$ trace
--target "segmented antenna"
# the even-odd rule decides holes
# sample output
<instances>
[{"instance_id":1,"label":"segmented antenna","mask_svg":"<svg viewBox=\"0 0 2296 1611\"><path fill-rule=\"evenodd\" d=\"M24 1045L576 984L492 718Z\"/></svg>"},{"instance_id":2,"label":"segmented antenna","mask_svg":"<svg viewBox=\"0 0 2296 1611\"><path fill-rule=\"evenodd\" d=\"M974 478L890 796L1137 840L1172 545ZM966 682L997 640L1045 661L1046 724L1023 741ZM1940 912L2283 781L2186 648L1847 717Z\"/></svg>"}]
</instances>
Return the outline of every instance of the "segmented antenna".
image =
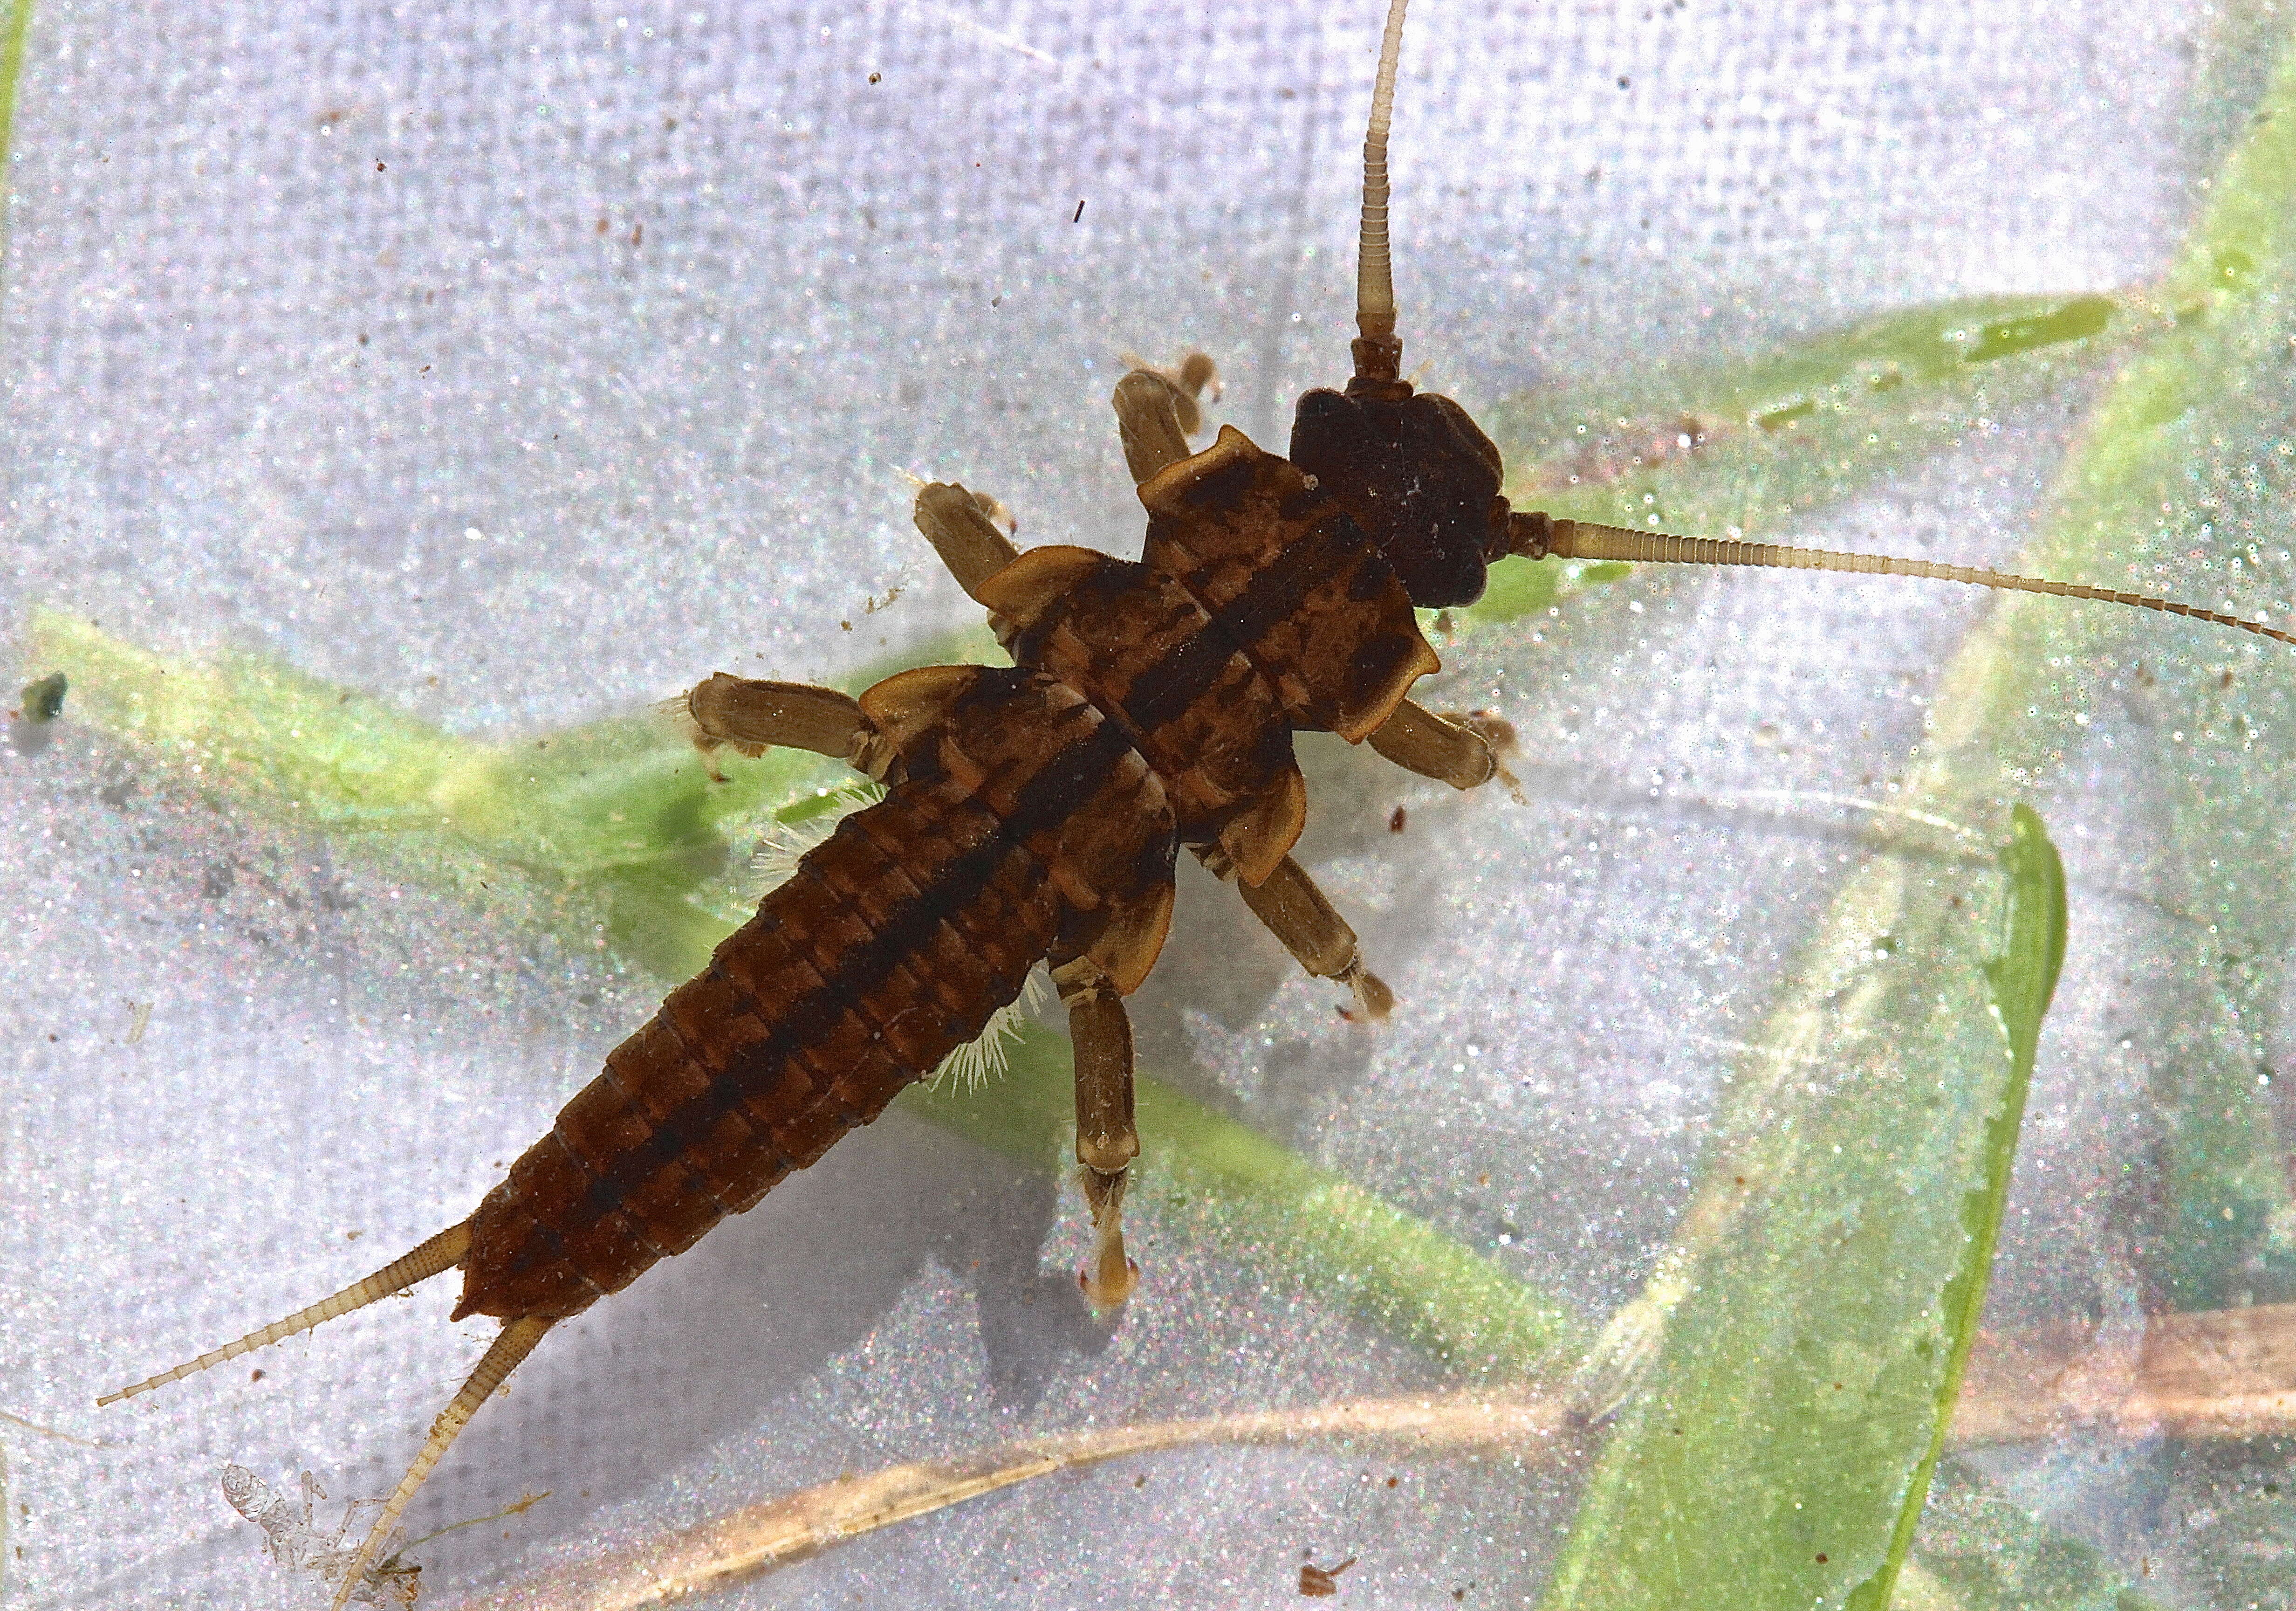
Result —
<instances>
[{"instance_id":1,"label":"segmented antenna","mask_svg":"<svg viewBox=\"0 0 2296 1611\"><path fill-rule=\"evenodd\" d=\"M1969 567L1890 556L1677 536L1516 512L1510 518L1510 552L1535 559L1547 556L1643 563L1678 563L1776 568L1926 578L1997 589L2101 601L2224 625L2284 644L2296 645L2296 635L2252 621L2161 597Z\"/></svg>"},{"instance_id":2,"label":"segmented antenna","mask_svg":"<svg viewBox=\"0 0 2296 1611\"><path fill-rule=\"evenodd\" d=\"M1397 316L1389 235L1389 188L1387 152L1406 0L1392 0L1385 26L1369 124L1364 147L1365 181L1359 239L1357 318L1360 334L1352 344L1357 380L1391 382L1398 378L1402 342L1394 333Z\"/></svg>"},{"instance_id":3,"label":"segmented antenna","mask_svg":"<svg viewBox=\"0 0 2296 1611\"><path fill-rule=\"evenodd\" d=\"M438 1234L399 1259L321 1302L291 1314L232 1343L125 1389L98 1398L99 1408L145 1393L272 1344L376 1302L460 1264L471 1244L471 1232L467 1222Z\"/></svg>"},{"instance_id":4,"label":"segmented antenna","mask_svg":"<svg viewBox=\"0 0 2296 1611\"><path fill-rule=\"evenodd\" d=\"M507 1322L464 1385L436 1420L410 1467L383 1507L350 1562L330 1611L342 1611L381 1551L413 1498L470 1419L555 1323L554 1319L528 1317Z\"/></svg>"}]
</instances>

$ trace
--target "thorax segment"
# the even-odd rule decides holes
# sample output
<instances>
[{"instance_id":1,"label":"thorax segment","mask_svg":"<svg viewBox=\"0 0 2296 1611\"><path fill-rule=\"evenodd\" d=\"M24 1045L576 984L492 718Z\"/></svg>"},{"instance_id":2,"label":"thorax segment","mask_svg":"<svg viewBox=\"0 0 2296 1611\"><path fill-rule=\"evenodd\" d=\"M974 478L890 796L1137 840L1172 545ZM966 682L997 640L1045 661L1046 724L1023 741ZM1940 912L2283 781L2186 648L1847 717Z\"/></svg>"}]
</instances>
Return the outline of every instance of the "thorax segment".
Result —
<instances>
[{"instance_id":1,"label":"thorax segment","mask_svg":"<svg viewBox=\"0 0 2296 1611\"><path fill-rule=\"evenodd\" d=\"M1075 547L1029 550L984 585L980 594L1003 639L1019 664L1044 671L1082 695L1124 730L1165 784L1185 842L1223 846L1250 875L1272 867L1295 841L1304 818L1304 786L1292 755L1290 721L1269 683L1229 633L1177 582L1150 566Z\"/></svg>"}]
</instances>

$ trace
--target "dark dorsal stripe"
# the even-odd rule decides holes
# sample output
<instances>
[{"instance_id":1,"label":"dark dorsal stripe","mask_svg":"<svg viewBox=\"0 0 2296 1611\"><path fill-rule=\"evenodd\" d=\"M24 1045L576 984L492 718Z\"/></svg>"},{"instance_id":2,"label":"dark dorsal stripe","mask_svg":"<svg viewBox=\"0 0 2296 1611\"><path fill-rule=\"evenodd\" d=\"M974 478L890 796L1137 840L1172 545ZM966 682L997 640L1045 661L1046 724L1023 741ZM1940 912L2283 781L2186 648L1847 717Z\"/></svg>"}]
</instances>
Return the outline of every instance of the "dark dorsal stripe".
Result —
<instances>
[{"instance_id":1,"label":"dark dorsal stripe","mask_svg":"<svg viewBox=\"0 0 2296 1611\"><path fill-rule=\"evenodd\" d=\"M767 1038L749 1052L744 1073L721 1074L660 1122L646 1142L617 1156L603 1175L594 1171L585 1208L594 1218L616 1212L638 1186L666 1168L685 1168L679 1160L723 1114L754 1092L758 1077L775 1078L793 1053L810 1044L848 1010L858 1012L876 1027L866 1008L898 964L916 961L926 939L946 915L979 900L986 885L1013 854L1029 855L1021 841L1062 825L1103 787L1131 744L1120 727L1103 720L1087 736L1062 748L1024 785L996 834L946 863L921 895L900 905L868 940L846 949L817 988L786 1004L748 1003L769 1030ZM849 820L830 842L872 863L887 860L885 853ZM899 791L871 810L920 810L923 801ZM773 898L769 895L746 929L770 920ZM981 1018L1011 999L983 1002ZM806 865L819 850L801 861L797 877L811 877ZM706 1189L696 1175L690 1188ZM928 1071L913 1068L912 1080Z\"/></svg>"},{"instance_id":2,"label":"dark dorsal stripe","mask_svg":"<svg viewBox=\"0 0 2296 1611\"><path fill-rule=\"evenodd\" d=\"M1279 548L1269 563L1254 574L1249 587L1219 609L1206 608L1241 640L1248 654L1270 629L1298 616L1311 588L1349 557L1345 549L1367 547L1367 542L1351 522L1341 518L1320 522L1305 539Z\"/></svg>"},{"instance_id":3,"label":"dark dorsal stripe","mask_svg":"<svg viewBox=\"0 0 2296 1611\"><path fill-rule=\"evenodd\" d=\"M1241 647L1215 617L1164 658L1136 678L1124 701L1125 712L1144 733L1151 734L1184 713L1210 692Z\"/></svg>"}]
</instances>

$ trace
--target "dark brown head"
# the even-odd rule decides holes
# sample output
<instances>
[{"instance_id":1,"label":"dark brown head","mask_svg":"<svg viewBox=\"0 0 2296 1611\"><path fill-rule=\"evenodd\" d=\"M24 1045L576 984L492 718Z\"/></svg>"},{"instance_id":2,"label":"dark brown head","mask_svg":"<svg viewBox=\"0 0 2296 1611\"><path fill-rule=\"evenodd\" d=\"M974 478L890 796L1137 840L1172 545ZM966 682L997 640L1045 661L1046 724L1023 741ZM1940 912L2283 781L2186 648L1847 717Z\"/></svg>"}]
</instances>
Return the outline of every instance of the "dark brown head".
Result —
<instances>
[{"instance_id":1,"label":"dark brown head","mask_svg":"<svg viewBox=\"0 0 2296 1611\"><path fill-rule=\"evenodd\" d=\"M1483 594L1488 563L1506 554L1508 504L1498 495L1505 467L1496 448L1455 401L1436 394L1416 394L1401 374L1388 222L1389 184L1386 158L1406 2L1390 0L1364 152L1365 174L1357 275L1357 337L1352 344L1356 374L1344 393L1319 389L1301 397L1288 456L1348 512L1402 582L1414 606L1439 608L1472 603Z\"/></svg>"},{"instance_id":2,"label":"dark brown head","mask_svg":"<svg viewBox=\"0 0 2296 1611\"><path fill-rule=\"evenodd\" d=\"M1414 606L1438 608L1470 604L1481 596L1488 563L1507 554L1507 501L1498 495L1504 470L1499 452L1459 405L1446 396L1414 393L1406 382L1358 379L1343 393L1328 390L1309 390L1299 402L1288 456L1347 510L1402 581Z\"/></svg>"}]
</instances>

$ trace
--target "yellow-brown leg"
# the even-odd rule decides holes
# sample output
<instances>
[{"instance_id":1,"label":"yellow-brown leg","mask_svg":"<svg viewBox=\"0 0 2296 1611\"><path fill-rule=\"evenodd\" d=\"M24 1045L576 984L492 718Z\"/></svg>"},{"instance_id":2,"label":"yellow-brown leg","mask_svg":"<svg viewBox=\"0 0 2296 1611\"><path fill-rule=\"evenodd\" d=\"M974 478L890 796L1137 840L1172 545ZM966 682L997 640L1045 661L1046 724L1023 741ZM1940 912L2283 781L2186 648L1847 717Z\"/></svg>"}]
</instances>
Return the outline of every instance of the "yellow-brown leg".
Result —
<instances>
[{"instance_id":1,"label":"yellow-brown leg","mask_svg":"<svg viewBox=\"0 0 2296 1611\"><path fill-rule=\"evenodd\" d=\"M1125 360L1135 366L1119 382L1112 399L1128 467L1136 483L1145 481L1172 464L1190 456L1186 438L1201 428L1202 418L1197 398L1209 386L1217 400L1218 390L1215 367L1208 355L1191 353L1173 372L1155 368L1128 354Z\"/></svg>"},{"instance_id":2,"label":"yellow-brown leg","mask_svg":"<svg viewBox=\"0 0 2296 1611\"><path fill-rule=\"evenodd\" d=\"M1127 1256L1121 1230L1121 1208L1130 1165L1140 1151L1134 1114L1133 1048L1128 1015L1119 994L1105 974L1088 959L1079 958L1054 968L1053 977L1069 1013L1074 1059L1077 1124L1076 1155L1094 1229L1094 1245L1078 1283L1092 1303L1111 1309L1130 1297L1137 1280L1137 1267Z\"/></svg>"},{"instance_id":3,"label":"yellow-brown leg","mask_svg":"<svg viewBox=\"0 0 2296 1611\"><path fill-rule=\"evenodd\" d=\"M1499 763L1498 752L1513 744L1513 728L1497 718L1480 713L1463 717L1437 715L1407 700L1400 702L1390 719L1368 736L1369 745L1385 759L1412 772L1444 782L1462 790L1477 787L1496 776L1514 792L1514 781Z\"/></svg>"},{"instance_id":4,"label":"yellow-brown leg","mask_svg":"<svg viewBox=\"0 0 2296 1611\"><path fill-rule=\"evenodd\" d=\"M880 777L890 754L856 699L839 691L803 685L740 678L723 672L714 674L671 703L717 780L723 781L711 752L723 746L754 758L772 745L802 748L843 760L871 776Z\"/></svg>"},{"instance_id":5,"label":"yellow-brown leg","mask_svg":"<svg viewBox=\"0 0 2296 1611\"><path fill-rule=\"evenodd\" d=\"M978 600L978 585L1017 556L1017 551L1005 532L995 523L981 497L956 484L933 483L921 487L914 502L914 522L967 593Z\"/></svg>"},{"instance_id":6,"label":"yellow-brown leg","mask_svg":"<svg viewBox=\"0 0 2296 1611\"><path fill-rule=\"evenodd\" d=\"M1260 885L1254 887L1234 878L1234 863L1217 847L1197 847L1194 853L1217 876L1234 884L1246 904L1311 976L1332 979L1350 989L1361 1013L1371 1020L1383 1019L1391 1012L1395 1001L1391 990L1365 966L1355 933L1306 872L1287 855Z\"/></svg>"}]
</instances>

